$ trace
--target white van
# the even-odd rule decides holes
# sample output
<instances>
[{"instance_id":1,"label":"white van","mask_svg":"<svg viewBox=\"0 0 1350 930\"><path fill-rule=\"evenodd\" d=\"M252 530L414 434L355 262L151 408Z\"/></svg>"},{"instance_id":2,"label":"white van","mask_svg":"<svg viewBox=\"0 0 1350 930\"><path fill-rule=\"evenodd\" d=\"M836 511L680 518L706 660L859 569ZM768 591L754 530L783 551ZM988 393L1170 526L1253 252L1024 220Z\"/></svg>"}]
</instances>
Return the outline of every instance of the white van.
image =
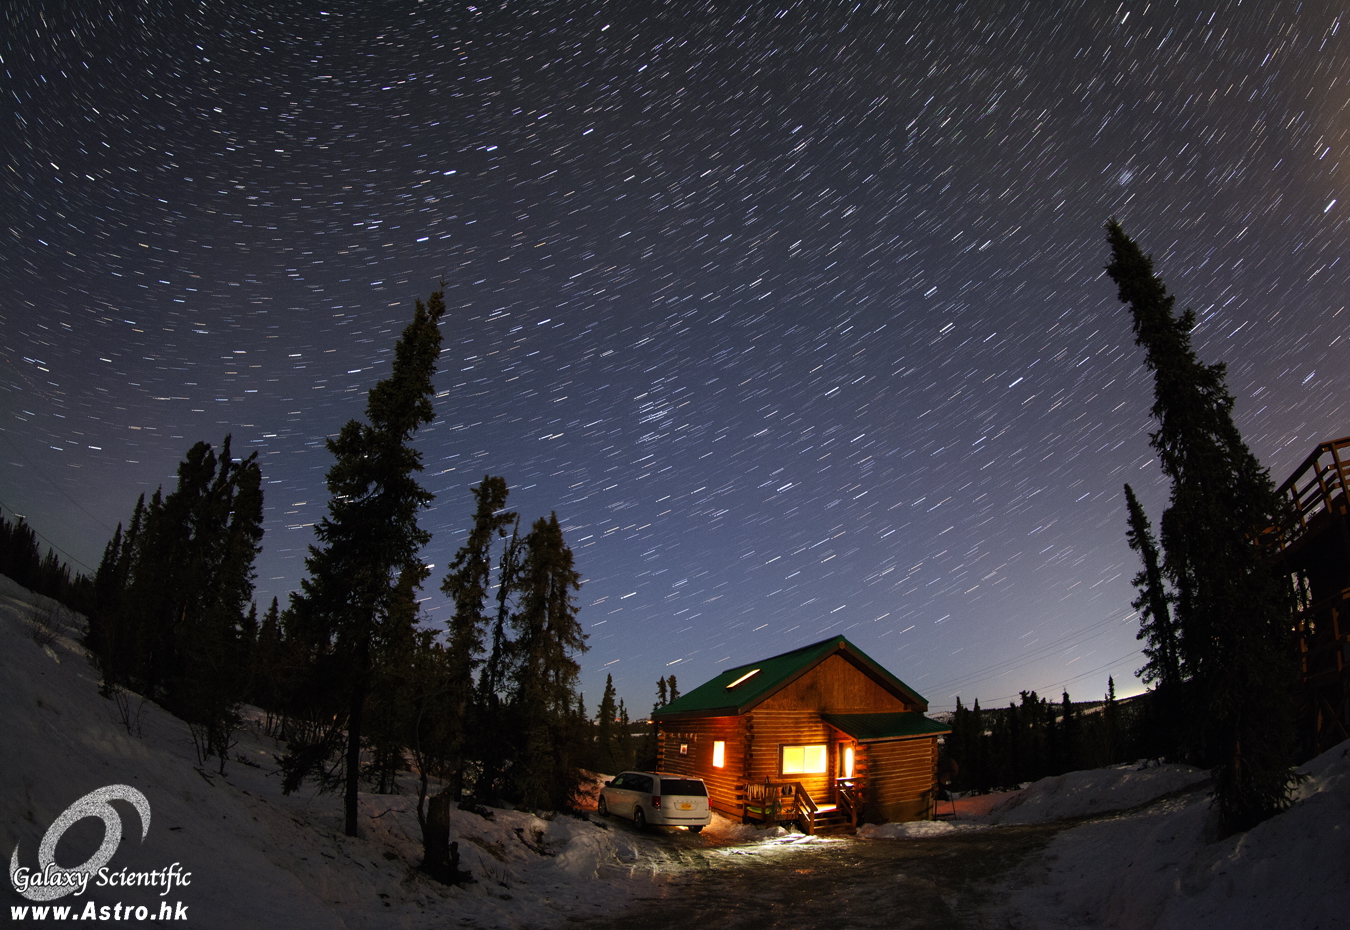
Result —
<instances>
[{"instance_id":1,"label":"white van","mask_svg":"<svg viewBox=\"0 0 1350 930\"><path fill-rule=\"evenodd\" d=\"M610 814L631 819L638 830L644 829L648 824L666 826L684 826L696 834L710 823L710 811L706 786L701 779L663 773L639 772L624 772L605 784L598 799L598 812L602 815Z\"/></svg>"}]
</instances>

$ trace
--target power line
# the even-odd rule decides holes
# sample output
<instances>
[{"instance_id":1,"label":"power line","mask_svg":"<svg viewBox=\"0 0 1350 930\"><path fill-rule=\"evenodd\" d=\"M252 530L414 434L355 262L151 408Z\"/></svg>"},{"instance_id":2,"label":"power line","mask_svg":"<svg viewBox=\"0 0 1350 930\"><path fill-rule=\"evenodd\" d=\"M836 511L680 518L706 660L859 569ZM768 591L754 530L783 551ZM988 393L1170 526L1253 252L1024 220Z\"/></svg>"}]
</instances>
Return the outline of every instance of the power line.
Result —
<instances>
[{"instance_id":1,"label":"power line","mask_svg":"<svg viewBox=\"0 0 1350 930\"><path fill-rule=\"evenodd\" d=\"M930 687L930 693L949 693L966 685L979 682L997 673L1002 674L1037 662L1055 653L1076 647L1110 632L1113 624L1121 623L1121 619L1110 617L1081 629L1065 638L1054 641L1027 653L1019 654Z\"/></svg>"},{"instance_id":2,"label":"power line","mask_svg":"<svg viewBox=\"0 0 1350 930\"><path fill-rule=\"evenodd\" d=\"M68 562L74 563L84 568L91 576L96 570L87 565L50 540L25 520L25 523L34 534L38 538L47 544L49 548L63 554ZM19 516L16 510L3 501L0 501L0 510L4 510Z\"/></svg>"}]
</instances>

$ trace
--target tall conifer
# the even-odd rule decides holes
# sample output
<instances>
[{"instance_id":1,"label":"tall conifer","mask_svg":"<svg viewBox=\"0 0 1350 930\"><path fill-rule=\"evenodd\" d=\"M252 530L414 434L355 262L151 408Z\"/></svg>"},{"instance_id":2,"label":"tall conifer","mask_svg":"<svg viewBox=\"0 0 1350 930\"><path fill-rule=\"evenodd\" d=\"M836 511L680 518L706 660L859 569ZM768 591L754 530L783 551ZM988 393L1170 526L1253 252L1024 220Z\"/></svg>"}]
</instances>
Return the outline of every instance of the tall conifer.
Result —
<instances>
[{"instance_id":1,"label":"tall conifer","mask_svg":"<svg viewBox=\"0 0 1350 930\"><path fill-rule=\"evenodd\" d=\"M454 612L450 620L445 658L449 745L448 749L452 796L456 802L463 785L464 752L469 734L481 722L475 695L474 671L483 663L484 637L492 618L488 613L493 545L517 519L516 514L504 510L509 491L504 478L485 475L482 482L474 489L476 508L469 536L456 554L442 583L442 590L454 603Z\"/></svg>"},{"instance_id":2,"label":"tall conifer","mask_svg":"<svg viewBox=\"0 0 1350 930\"><path fill-rule=\"evenodd\" d=\"M335 461L328 473L329 513L314 527L318 543L312 546L306 563L309 574L291 605L306 639L335 658L347 686L347 749L345 767L345 832L358 836L357 800L364 707L381 630L395 607L400 580L415 590L429 573L418 554L431 535L419 527L416 515L434 499L415 478L422 468L422 454L411 445L416 432L433 419L434 375L441 342L438 323L444 312L442 292L435 292L425 305L418 299L413 318L397 342L390 375L369 391L365 423L352 419L326 444Z\"/></svg>"},{"instance_id":3,"label":"tall conifer","mask_svg":"<svg viewBox=\"0 0 1350 930\"><path fill-rule=\"evenodd\" d=\"M1292 725L1288 711L1293 674L1286 634L1293 609L1292 590L1265 559L1258 540L1280 521L1280 503L1268 474L1242 440L1232 417L1234 401L1226 386L1224 365L1200 363L1189 340L1196 321L1192 311L1174 315L1174 299L1154 272L1152 262L1113 220L1106 225L1112 257L1106 271L1117 285L1120 299L1130 307L1136 344L1145 349L1145 365L1154 375L1153 417L1158 427L1149 438L1172 490L1161 524L1163 571L1174 593L1182 675L1194 684L1199 728L1191 744L1213 766L1217 804L1228 831L1244 830L1288 805L1294 777L1291 767Z\"/></svg>"},{"instance_id":4,"label":"tall conifer","mask_svg":"<svg viewBox=\"0 0 1350 930\"><path fill-rule=\"evenodd\" d=\"M586 650L585 636L576 618L578 609L571 594L580 588L580 575L574 568L572 551L566 545L556 516L537 520L525 542L525 554L520 570L521 606L512 619L516 636L511 646L516 658L512 688L514 723L521 742L513 777L517 793L526 807L560 809L570 806L580 782L579 764L582 748L575 743L575 685L580 668L574 656Z\"/></svg>"}]
</instances>

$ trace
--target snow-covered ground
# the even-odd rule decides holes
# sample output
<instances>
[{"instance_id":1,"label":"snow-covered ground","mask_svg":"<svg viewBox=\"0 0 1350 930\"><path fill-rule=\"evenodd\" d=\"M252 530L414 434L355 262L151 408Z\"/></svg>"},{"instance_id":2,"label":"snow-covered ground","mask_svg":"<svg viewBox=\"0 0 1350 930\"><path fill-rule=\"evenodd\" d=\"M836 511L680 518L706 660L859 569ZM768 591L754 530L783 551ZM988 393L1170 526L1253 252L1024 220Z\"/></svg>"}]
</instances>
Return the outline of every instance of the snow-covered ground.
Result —
<instances>
[{"instance_id":1,"label":"snow-covered ground","mask_svg":"<svg viewBox=\"0 0 1350 930\"><path fill-rule=\"evenodd\" d=\"M1206 791L1182 793L1142 809L1096 821L1060 833L1040 857L1006 879L1004 886L1011 896L1000 925L1047 930L1087 927L1250 930L1340 930L1350 925L1350 743L1344 742L1299 768L1308 777L1296 791L1297 801L1289 810L1240 835L1218 840L1216 818ZM1120 767L1039 781L991 813L986 820L1006 823L1073 816L1088 812L1105 797L1120 797L1132 804L1148 800L1139 780L1159 771ZM1158 774L1159 785L1185 786L1184 771Z\"/></svg>"},{"instance_id":2,"label":"snow-covered ground","mask_svg":"<svg viewBox=\"0 0 1350 930\"><path fill-rule=\"evenodd\" d=\"M107 867L114 873L155 873L178 863L191 882L175 889L96 887L51 903L61 906L145 906L149 915L184 905L189 925L199 927L551 927L575 917L610 914L687 873L705 849L756 854L778 849L806 851L820 840L737 825L719 817L700 835L641 836L612 819L542 818L524 812L494 811L491 819L453 810L452 832L475 883L447 889L416 872L420 846L413 795L362 795L363 838L342 836L339 798L306 792L282 796L273 757L280 747L254 733L244 734L224 777L198 769L188 728L153 705L131 701L129 727L114 703L97 696L97 675L71 636L40 644L27 627L35 596L0 576L0 698L5 709L0 735L0 855L14 854L19 867L36 869L43 835L71 804L93 790L120 783L143 793L152 814L144 838L133 806L117 802L123 836ZM956 815L937 822L866 828L864 836L923 843L925 837L1125 810L1061 832L1043 853L1003 878L992 925L1051 930L1074 928L1340 928L1350 925L1350 742L1308 763L1295 808L1241 836L1216 841L1209 803L1200 772L1180 766L1124 766L1042 780L1017 793L958 801ZM69 827L55 853L58 864L72 868L87 859L104 839L100 821L86 818ZM4 881L3 909L33 906Z\"/></svg>"},{"instance_id":3,"label":"snow-covered ground","mask_svg":"<svg viewBox=\"0 0 1350 930\"><path fill-rule=\"evenodd\" d=\"M98 675L75 640L66 635L42 646L28 632L28 617L36 596L0 575L0 705L5 708L0 734L0 856L17 852L18 866L37 871L39 846L50 825L77 799L106 785L127 784L143 794L150 806L150 826L142 841L139 818L131 804L117 804L123 837L107 868L149 873L180 863L191 883L161 896L162 888L93 887L51 903L83 911L87 904L146 906L156 917L162 901L187 907L188 924L195 927L491 927L550 926L570 915L606 913L679 873L680 857L666 844L613 823L593 823L564 815L548 820L524 812L495 811L491 820L453 809L452 836L475 883L448 889L415 871L421 852L414 793L361 796L364 835L358 840L343 836L340 798L307 790L283 797L273 756L281 747L246 732L234 753L223 778L215 773L216 761L199 771L188 727L149 702L131 701L132 733L115 704L97 695ZM72 868L86 861L103 840L100 820L86 819L72 826L56 850L56 864ZM3 910L30 905L5 881ZM698 841L718 842L715 828Z\"/></svg>"}]
</instances>

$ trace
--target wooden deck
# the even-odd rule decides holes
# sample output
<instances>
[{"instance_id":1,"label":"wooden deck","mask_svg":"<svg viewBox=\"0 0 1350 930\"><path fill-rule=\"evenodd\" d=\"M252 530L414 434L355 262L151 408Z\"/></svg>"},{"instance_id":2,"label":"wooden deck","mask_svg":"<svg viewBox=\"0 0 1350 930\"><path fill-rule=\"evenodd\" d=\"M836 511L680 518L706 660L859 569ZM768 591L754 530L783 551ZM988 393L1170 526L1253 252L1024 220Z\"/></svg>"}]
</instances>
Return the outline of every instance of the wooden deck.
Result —
<instances>
[{"instance_id":1,"label":"wooden deck","mask_svg":"<svg viewBox=\"0 0 1350 930\"><path fill-rule=\"evenodd\" d=\"M807 835L830 833L855 833L862 804L862 787L857 779L838 781L835 793L837 800L833 802L814 800L800 781L774 782L767 779L763 782L745 784L744 789L744 818L750 822L769 824L795 824Z\"/></svg>"},{"instance_id":2,"label":"wooden deck","mask_svg":"<svg viewBox=\"0 0 1350 930\"><path fill-rule=\"evenodd\" d=\"M1290 505L1290 522L1276 532L1277 558L1294 579L1300 598L1300 608L1293 629L1302 683L1301 696L1305 750L1315 754L1350 736L1350 436L1319 444L1278 490Z\"/></svg>"}]
</instances>

